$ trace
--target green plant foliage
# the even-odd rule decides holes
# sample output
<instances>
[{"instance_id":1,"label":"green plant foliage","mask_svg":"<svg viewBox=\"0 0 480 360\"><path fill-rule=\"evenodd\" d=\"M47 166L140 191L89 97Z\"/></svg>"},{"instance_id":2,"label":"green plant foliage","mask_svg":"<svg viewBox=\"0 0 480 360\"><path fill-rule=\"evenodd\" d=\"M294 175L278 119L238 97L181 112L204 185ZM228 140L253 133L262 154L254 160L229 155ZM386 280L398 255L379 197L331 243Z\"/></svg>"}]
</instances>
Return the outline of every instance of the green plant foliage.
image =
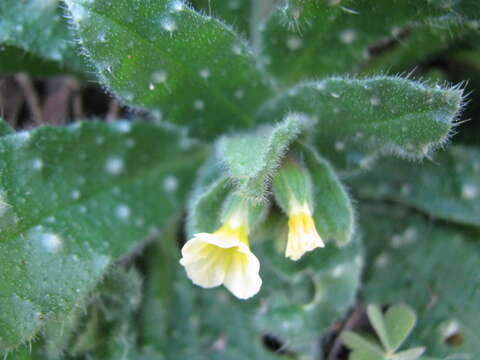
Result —
<instances>
[{"instance_id":1,"label":"green plant foliage","mask_svg":"<svg viewBox=\"0 0 480 360\"><path fill-rule=\"evenodd\" d=\"M21 1L13 0L2 0L0 7L0 54L0 71L28 71L36 75L48 75L36 67L34 58L42 58L45 62L41 68L53 72L70 72L81 73L87 71L86 63L82 57L78 55L78 50L74 42L74 36L71 32L63 16L60 0L25 0ZM19 64L18 59L23 61Z\"/></svg>"},{"instance_id":2,"label":"green plant foliage","mask_svg":"<svg viewBox=\"0 0 480 360\"><path fill-rule=\"evenodd\" d=\"M333 239L341 246L346 244L351 240L354 229L354 221L353 208L349 197L344 187L337 177L331 165L324 159L312 148L304 145L302 149L303 158L307 167L311 173L312 180L314 184L314 202L315 206L314 213L314 217L319 233L324 240Z\"/></svg>"},{"instance_id":3,"label":"green plant foliage","mask_svg":"<svg viewBox=\"0 0 480 360\"><path fill-rule=\"evenodd\" d=\"M0 136L8 135L14 131L10 125L1 118L0 119Z\"/></svg>"},{"instance_id":4,"label":"green plant foliage","mask_svg":"<svg viewBox=\"0 0 480 360\"><path fill-rule=\"evenodd\" d=\"M247 44L231 29L219 21L196 12L178 0L146 0L133 4L127 0L112 1L106 0L87 1L83 0L66 0L73 22L78 28L81 42L95 67L102 82L126 104L151 110L159 117L179 125L187 125L194 136L211 138L236 128L247 127L253 124L252 114L271 91L269 79L260 68Z\"/></svg>"},{"instance_id":5,"label":"green plant foliage","mask_svg":"<svg viewBox=\"0 0 480 360\"><path fill-rule=\"evenodd\" d=\"M397 351L402 344L410 333L414 327L416 322L416 315L414 311L407 306L403 305L396 305L398 306L391 307L385 314L384 318L390 346L389 350L393 351Z\"/></svg>"},{"instance_id":6,"label":"green plant foliage","mask_svg":"<svg viewBox=\"0 0 480 360\"><path fill-rule=\"evenodd\" d=\"M477 295L479 289L476 271L480 258L477 244L472 242L478 235L455 230L447 225L433 224L420 216L411 214L404 208L399 208L376 205L361 208L361 223L367 245L369 262L364 293L366 301L387 304L403 301L414 308L418 316L418 322L410 337L409 344L426 346L428 355L466 354L473 358L480 352L476 324L479 318Z\"/></svg>"},{"instance_id":7,"label":"green plant foliage","mask_svg":"<svg viewBox=\"0 0 480 360\"><path fill-rule=\"evenodd\" d=\"M395 77L377 77L368 79L332 78L318 82L302 83L279 95L264 105L257 115L260 120L280 118L290 111L307 115L317 121L312 139L317 149L337 167L346 168L366 167L374 158L383 153L391 153L405 157L419 158L427 154L436 147L444 143L452 129L462 103L462 92L455 88L430 87L417 82Z\"/></svg>"},{"instance_id":8,"label":"green plant foliage","mask_svg":"<svg viewBox=\"0 0 480 360\"><path fill-rule=\"evenodd\" d=\"M381 54L375 55L362 66L361 73L376 74L380 71L392 74L396 74L400 72L413 71L419 62L426 61L431 57L447 49L456 40L463 39L472 32L478 32L478 26L476 21L470 22L460 22L453 17L441 19L441 23L436 22L433 27L431 22L423 23L416 23L413 29L408 27L399 32L395 31L391 38L382 40L378 44L378 50Z\"/></svg>"},{"instance_id":9,"label":"green plant foliage","mask_svg":"<svg viewBox=\"0 0 480 360\"><path fill-rule=\"evenodd\" d=\"M341 334L342 341L348 348L352 350L349 356L349 360L362 359L395 360L417 360L425 352L425 348L421 347L396 352L405 340L415 325L416 320L416 316L413 310L405 305L398 305L392 306L384 315L378 306L370 304L367 308L367 312L370 323L374 329L377 336L380 340L383 348L374 340L367 339L351 331L346 331Z\"/></svg>"},{"instance_id":10,"label":"green plant foliage","mask_svg":"<svg viewBox=\"0 0 480 360\"><path fill-rule=\"evenodd\" d=\"M383 350L380 345L375 341L370 340L363 337L354 332L350 331L344 331L341 335L342 340L345 346L346 346L350 349L354 350L350 357L354 356L354 352L367 354L373 357L378 356L383 359Z\"/></svg>"},{"instance_id":11,"label":"green plant foliage","mask_svg":"<svg viewBox=\"0 0 480 360\"><path fill-rule=\"evenodd\" d=\"M351 180L351 183L362 198L379 200L386 199L408 205L425 212L431 216L467 225L480 226L480 150L474 147L454 145L448 148L448 150L436 153L431 161L426 161L422 164L394 159L385 159L371 171L363 173Z\"/></svg>"},{"instance_id":12,"label":"green plant foliage","mask_svg":"<svg viewBox=\"0 0 480 360\"><path fill-rule=\"evenodd\" d=\"M90 359L99 359L124 360L131 359L136 352L135 313L141 303L142 291L142 281L140 276L137 272L118 269L113 269L107 275L90 300L87 313L82 320L79 332L75 333L65 351L75 356L84 356Z\"/></svg>"},{"instance_id":13,"label":"green plant foliage","mask_svg":"<svg viewBox=\"0 0 480 360\"><path fill-rule=\"evenodd\" d=\"M285 5L274 12L266 24L263 33L263 55L268 58L269 69L287 84L314 77L325 76L359 70L363 64L369 60L372 47L387 44L389 39L400 41L411 33L415 34L418 26L422 31L422 24L428 23L431 28L434 23L447 29L451 25L459 22L470 24L470 20L477 21L480 17L480 5L474 0L467 0L451 2L420 0L373 1L369 0L356 1L352 0L342 1L333 0L319 1L288 0ZM422 57L430 52L428 47L421 51Z\"/></svg>"},{"instance_id":14,"label":"green plant foliage","mask_svg":"<svg viewBox=\"0 0 480 360\"><path fill-rule=\"evenodd\" d=\"M252 25L250 21L251 15L253 10L252 1L232 0L194 0L190 1L195 8L206 14L222 20L231 25L239 32L247 37L250 33Z\"/></svg>"},{"instance_id":15,"label":"green plant foliage","mask_svg":"<svg viewBox=\"0 0 480 360\"><path fill-rule=\"evenodd\" d=\"M480 352L478 265L480 261L480 160L477 91L480 84L480 0L0 0L0 69L6 83L0 77L0 112L19 132L0 118L0 355L15 360L281 360L474 360ZM69 117L107 112L108 119L78 121ZM121 102L98 94L99 88L85 82L90 76ZM32 128L42 118L46 123L74 122L66 126ZM17 71L38 78L24 82ZM362 304L366 304L370 325L365 324ZM410 71L418 80L394 74ZM118 113L125 114L129 121L114 121ZM456 142L444 152L433 153L451 142ZM223 277L225 287L212 289ZM69 74L68 80L51 76Z\"/></svg>"},{"instance_id":16,"label":"green plant foliage","mask_svg":"<svg viewBox=\"0 0 480 360\"><path fill-rule=\"evenodd\" d=\"M301 116L292 114L285 117L284 121L273 126L267 126L260 129L255 133L221 138L218 143L217 150L219 161L223 163L231 180L236 184L241 194L256 200L260 201L266 198L269 181L289 147L299 134L305 119Z\"/></svg>"},{"instance_id":17,"label":"green plant foliage","mask_svg":"<svg viewBox=\"0 0 480 360\"><path fill-rule=\"evenodd\" d=\"M56 75L64 73L66 70L58 63L54 61L48 60L11 46L0 45L0 73L5 74L11 74L19 72L27 73L32 76L41 77Z\"/></svg>"},{"instance_id":18,"label":"green plant foliage","mask_svg":"<svg viewBox=\"0 0 480 360\"><path fill-rule=\"evenodd\" d=\"M120 122L113 124L91 122L65 128L40 128L32 132L15 133L0 138L1 208L0 229L1 235L0 248L1 272L0 303L3 310L0 314L0 348L8 349L32 338L43 324L51 318L69 313L78 302L92 291L112 261L133 251L151 234L155 232L177 211L192 179L192 170L204 155L200 148L183 149L173 133L152 124Z\"/></svg>"}]
</instances>

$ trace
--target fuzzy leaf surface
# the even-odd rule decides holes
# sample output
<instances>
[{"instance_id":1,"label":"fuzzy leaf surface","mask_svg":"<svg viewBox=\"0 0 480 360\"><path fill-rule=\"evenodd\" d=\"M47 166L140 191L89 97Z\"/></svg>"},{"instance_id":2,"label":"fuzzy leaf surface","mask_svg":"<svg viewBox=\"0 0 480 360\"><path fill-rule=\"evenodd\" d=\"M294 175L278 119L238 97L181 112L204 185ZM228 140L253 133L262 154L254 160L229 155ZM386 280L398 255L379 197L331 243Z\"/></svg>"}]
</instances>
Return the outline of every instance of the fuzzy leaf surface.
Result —
<instances>
[{"instance_id":1,"label":"fuzzy leaf surface","mask_svg":"<svg viewBox=\"0 0 480 360\"><path fill-rule=\"evenodd\" d=\"M237 186L240 192L246 196L255 199L262 199L266 197L266 193L269 180L279 165L289 146L296 138L300 132L302 124L302 117L295 115L288 115L283 122L276 125L266 126L251 134L242 134L229 137L223 137L219 142L217 146L217 153L220 161L225 164L228 175Z\"/></svg>"},{"instance_id":2,"label":"fuzzy leaf surface","mask_svg":"<svg viewBox=\"0 0 480 360\"><path fill-rule=\"evenodd\" d=\"M8 135L9 134L15 131L13 129L5 120L4 121L1 117L0 120L0 136Z\"/></svg>"},{"instance_id":3,"label":"fuzzy leaf surface","mask_svg":"<svg viewBox=\"0 0 480 360\"><path fill-rule=\"evenodd\" d=\"M388 153L408 157L420 158L436 147L445 142L453 126L462 104L462 91L455 88L430 87L418 82L395 77L375 77L367 79L331 78L323 81L303 83L292 88L266 103L256 116L262 121L273 118L280 118L291 111L309 116L313 120L317 122L311 136L315 146L321 154L329 159L337 169L356 169L360 166L365 167L380 154Z\"/></svg>"},{"instance_id":4,"label":"fuzzy leaf surface","mask_svg":"<svg viewBox=\"0 0 480 360\"><path fill-rule=\"evenodd\" d=\"M211 138L230 130L251 126L253 122L252 114L271 91L269 80L259 67L255 57L241 38L231 29L216 19L197 13L180 0L143 0L133 3L128 0L108 1L66 0L72 19L78 29L81 42L95 67L101 82L127 105L152 111L153 115L179 125L187 126L193 136Z\"/></svg>"},{"instance_id":5,"label":"fuzzy leaf surface","mask_svg":"<svg viewBox=\"0 0 480 360\"><path fill-rule=\"evenodd\" d=\"M321 1L288 0L284 6L278 8L266 23L263 33L263 55L267 57L270 70L288 84L309 78L356 71L369 59L373 48L391 39L406 42L411 33L415 34L417 27L427 23L431 26L448 28L450 24L480 19L480 6L476 0L466 0L446 3L423 0L412 0L378 1L373 0Z\"/></svg>"},{"instance_id":6,"label":"fuzzy leaf surface","mask_svg":"<svg viewBox=\"0 0 480 360\"><path fill-rule=\"evenodd\" d=\"M36 68L51 70L64 71L72 71L78 73L87 71L86 63L80 55L74 41L74 36L70 30L63 14L60 1L30 0L21 1L13 0L3 0L0 4L0 44L10 49L5 54L5 49L0 50L0 59L2 63L0 70L5 70L5 63L10 63L12 70L28 71L34 74L41 74ZM32 61L24 63L29 60L27 55L21 53L20 50L49 61L44 64L36 64ZM12 54L17 54L26 66L23 70L17 64L13 63Z\"/></svg>"},{"instance_id":7,"label":"fuzzy leaf surface","mask_svg":"<svg viewBox=\"0 0 480 360\"><path fill-rule=\"evenodd\" d=\"M313 185L314 219L319 233L323 240L329 240L334 239L337 245L341 246L347 244L351 239L353 235L355 223L352 202L345 188L337 176L333 168L328 161L323 158L312 148L308 146L302 146L302 151L303 159L307 167L310 171Z\"/></svg>"},{"instance_id":8,"label":"fuzzy leaf surface","mask_svg":"<svg viewBox=\"0 0 480 360\"><path fill-rule=\"evenodd\" d=\"M0 138L0 235L0 277L1 281L0 290L0 349L10 349L32 338L47 320L64 316L94 288L112 262L134 250L153 232L157 232L182 204L195 167L203 159L204 153L201 148L182 149L176 135L153 124L120 122L113 124L87 122L64 128L43 127L30 132L19 132Z\"/></svg>"},{"instance_id":9,"label":"fuzzy leaf surface","mask_svg":"<svg viewBox=\"0 0 480 360\"><path fill-rule=\"evenodd\" d=\"M350 183L361 197L378 200L387 199L411 206L425 212L431 216L467 225L480 226L480 151L477 147L453 145L445 151L436 153L431 161L426 161L420 164L396 159L385 159L370 171L359 175L351 179Z\"/></svg>"},{"instance_id":10,"label":"fuzzy leaf surface","mask_svg":"<svg viewBox=\"0 0 480 360\"><path fill-rule=\"evenodd\" d=\"M407 209L400 207L372 205L362 207L360 211L362 228L366 241L369 261L366 277L365 295L366 301L382 304L406 303L414 309L418 317L418 321L405 346L425 346L431 356L444 356L448 354L466 354L473 358L480 352L477 324L480 319L479 303L480 285L476 270L480 261L478 242L479 238L478 232L465 233L460 230L437 224L420 216L409 213ZM457 339L452 345L452 336Z\"/></svg>"},{"instance_id":11,"label":"fuzzy leaf surface","mask_svg":"<svg viewBox=\"0 0 480 360\"><path fill-rule=\"evenodd\" d=\"M251 26L250 20L252 12L253 1L249 1L229 0L231 1L219 0L193 0L190 1L195 8L198 9L204 13L222 20L226 23L230 25L240 33L246 37L250 34Z\"/></svg>"},{"instance_id":12,"label":"fuzzy leaf surface","mask_svg":"<svg viewBox=\"0 0 480 360\"><path fill-rule=\"evenodd\" d=\"M65 353L75 358L88 358L94 360L130 360L137 350L136 345L137 336L134 316L141 302L142 294L142 279L140 274L133 269L128 271L119 268L115 268L110 270L89 300L87 311L82 317L80 327L71 336L69 346L64 349Z\"/></svg>"}]
</instances>

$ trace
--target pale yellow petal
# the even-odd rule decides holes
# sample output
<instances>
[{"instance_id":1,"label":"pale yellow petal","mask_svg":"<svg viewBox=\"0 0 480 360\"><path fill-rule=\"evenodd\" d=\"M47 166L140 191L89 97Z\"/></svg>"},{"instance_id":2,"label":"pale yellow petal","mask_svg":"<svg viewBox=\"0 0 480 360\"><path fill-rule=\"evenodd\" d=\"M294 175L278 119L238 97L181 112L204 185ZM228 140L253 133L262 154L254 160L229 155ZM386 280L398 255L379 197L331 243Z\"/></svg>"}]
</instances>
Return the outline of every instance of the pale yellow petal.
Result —
<instances>
[{"instance_id":1,"label":"pale yellow petal","mask_svg":"<svg viewBox=\"0 0 480 360\"><path fill-rule=\"evenodd\" d=\"M224 285L237 297L241 299L246 299L252 297L261 289L262 281L259 275L259 269L260 265L258 260L254 254L250 252L249 248L243 247L245 248L239 248L237 252L233 256L231 262L225 276Z\"/></svg>"},{"instance_id":2,"label":"pale yellow petal","mask_svg":"<svg viewBox=\"0 0 480 360\"><path fill-rule=\"evenodd\" d=\"M289 230L287 246L285 256L293 260L299 260L306 252L311 251L318 247L324 247L324 244L316 229L315 224L309 210L306 205L289 215Z\"/></svg>"}]
</instances>

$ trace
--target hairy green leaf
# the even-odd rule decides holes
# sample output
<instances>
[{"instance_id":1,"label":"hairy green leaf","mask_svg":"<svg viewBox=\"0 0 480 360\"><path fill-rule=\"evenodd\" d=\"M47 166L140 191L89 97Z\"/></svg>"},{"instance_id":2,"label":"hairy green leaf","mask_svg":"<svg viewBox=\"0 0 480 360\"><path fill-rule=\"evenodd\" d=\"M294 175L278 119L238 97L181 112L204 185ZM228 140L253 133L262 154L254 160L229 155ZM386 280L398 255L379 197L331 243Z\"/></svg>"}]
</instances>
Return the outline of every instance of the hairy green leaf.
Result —
<instances>
[{"instance_id":1,"label":"hairy green leaf","mask_svg":"<svg viewBox=\"0 0 480 360\"><path fill-rule=\"evenodd\" d=\"M148 235L157 232L182 204L186 190L192 179L192 170L204 158L204 152L198 147L182 149L183 142L172 133L152 124L120 122L112 124L89 122L63 128L44 127L31 132L19 132L0 138L0 261L2 265L0 272L0 304L0 349L10 349L32 338L43 324L51 318L64 316L94 288L112 262L136 249Z\"/></svg>"},{"instance_id":2,"label":"hairy green leaf","mask_svg":"<svg viewBox=\"0 0 480 360\"><path fill-rule=\"evenodd\" d=\"M478 305L480 285L476 270L480 262L479 247L473 240L479 240L478 233L464 233L444 225L440 225L410 213L405 208L378 205L361 207L361 223L365 238L369 257L364 294L366 301L387 304L405 302L415 310L418 316L418 321L408 341L409 344L426 346L429 355L466 354L473 358L480 352L477 324L480 320L480 314Z\"/></svg>"},{"instance_id":3,"label":"hairy green leaf","mask_svg":"<svg viewBox=\"0 0 480 360\"><path fill-rule=\"evenodd\" d=\"M415 24L415 27L407 27L402 30L379 42L377 47L371 47L372 58L362 66L361 74L377 74L380 72L387 72L391 74L397 74L403 72L415 71L419 63L437 55L451 46L456 41L464 38L474 30L470 23L459 22L458 20L452 17L442 18L441 24L436 21L433 25L431 22Z\"/></svg>"},{"instance_id":4,"label":"hairy green leaf","mask_svg":"<svg viewBox=\"0 0 480 360\"><path fill-rule=\"evenodd\" d=\"M444 151L436 153L432 160L420 164L394 159L386 159L368 172L351 179L350 183L362 197L376 200L385 199L391 200L414 207L434 217L469 225L480 226L480 150L474 147L454 145Z\"/></svg>"},{"instance_id":5,"label":"hairy green leaf","mask_svg":"<svg viewBox=\"0 0 480 360\"><path fill-rule=\"evenodd\" d=\"M14 132L13 128L4 120L0 117L0 136L8 135L9 134L13 132Z\"/></svg>"},{"instance_id":6,"label":"hairy green leaf","mask_svg":"<svg viewBox=\"0 0 480 360\"><path fill-rule=\"evenodd\" d=\"M62 65L55 61L46 59L12 46L0 46L0 73L5 74L22 73L26 73L31 76L38 77L52 76L64 73L67 71Z\"/></svg>"},{"instance_id":7,"label":"hairy green leaf","mask_svg":"<svg viewBox=\"0 0 480 360\"><path fill-rule=\"evenodd\" d=\"M232 26L239 31L239 32L247 37L250 33L251 29L251 25L250 21L252 12L252 1L246 0L193 0L190 1L195 8L200 10L204 13L223 20L228 24Z\"/></svg>"},{"instance_id":8,"label":"hairy green leaf","mask_svg":"<svg viewBox=\"0 0 480 360\"><path fill-rule=\"evenodd\" d=\"M155 117L161 117L178 125L187 125L193 136L212 138L226 131L253 125L252 115L260 103L271 91L269 81L246 44L237 35L234 31L215 19L195 12L180 0L143 0L133 3L127 0L112 1L108 0L66 0L73 22L77 25L81 42L96 68L100 80L125 103L132 106L152 110Z\"/></svg>"},{"instance_id":9,"label":"hairy green leaf","mask_svg":"<svg viewBox=\"0 0 480 360\"><path fill-rule=\"evenodd\" d=\"M129 360L136 351L136 337L134 316L141 302L142 292L142 280L140 274L134 270L126 271L120 268L115 268L108 273L103 281L98 287L89 302L88 309L82 320L83 324L73 335L69 347L65 349L66 353L77 357L82 356L94 360Z\"/></svg>"},{"instance_id":10,"label":"hairy green leaf","mask_svg":"<svg viewBox=\"0 0 480 360\"><path fill-rule=\"evenodd\" d=\"M403 41L416 31L418 26L428 23L429 26L442 26L446 29L453 23L480 19L480 6L476 0L466 0L451 2L420 0L377 1L373 0L319 1L288 0L285 5L275 11L265 25L263 36L263 52L271 71L281 78L283 82L289 84L308 78L357 71L375 52L375 48L388 45L388 39Z\"/></svg>"},{"instance_id":11,"label":"hairy green leaf","mask_svg":"<svg viewBox=\"0 0 480 360\"><path fill-rule=\"evenodd\" d=\"M334 239L339 246L345 245L351 240L354 230L355 222L351 200L343 185L338 178L329 162L321 157L317 153L312 147L306 146L302 146L302 152L305 163L311 174L313 185L314 219L319 233L323 239Z\"/></svg>"},{"instance_id":12,"label":"hairy green leaf","mask_svg":"<svg viewBox=\"0 0 480 360\"><path fill-rule=\"evenodd\" d=\"M376 77L368 79L332 78L319 82L311 82L300 84L281 94L264 105L257 115L260 120L280 118L290 111L307 115L318 122L312 132L312 140L321 154L331 160L334 166L344 169L368 166L371 161L380 154L391 153L405 157L419 158L427 154L434 148L444 143L450 133L462 104L462 91L457 88L430 87L418 82L396 77Z\"/></svg>"},{"instance_id":13,"label":"hairy green leaf","mask_svg":"<svg viewBox=\"0 0 480 360\"><path fill-rule=\"evenodd\" d=\"M78 53L74 40L74 36L70 30L64 18L59 0L26 0L22 1L12 0L3 0L0 4L0 46L6 45L9 50L0 52L0 71L8 70L10 64L10 71L28 71L34 74L42 74L40 69L50 71L66 71L80 73L87 71L86 63ZM24 55L18 50L22 50L34 57L44 58L47 62L38 64L30 56ZM17 54L17 63L13 62L12 54ZM18 65L18 59L23 60ZM21 65L27 66L22 69Z\"/></svg>"},{"instance_id":14,"label":"hairy green leaf","mask_svg":"<svg viewBox=\"0 0 480 360\"><path fill-rule=\"evenodd\" d=\"M228 175L236 185L242 195L257 200L265 199L268 185L271 178L289 147L299 134L304 123L303 117L293 114L285 117L284 121L275 125L266 126L251 134L242 134L221 138L217 145L217 152L219 160L225 165Z\"/></svg>"}]
</instances>

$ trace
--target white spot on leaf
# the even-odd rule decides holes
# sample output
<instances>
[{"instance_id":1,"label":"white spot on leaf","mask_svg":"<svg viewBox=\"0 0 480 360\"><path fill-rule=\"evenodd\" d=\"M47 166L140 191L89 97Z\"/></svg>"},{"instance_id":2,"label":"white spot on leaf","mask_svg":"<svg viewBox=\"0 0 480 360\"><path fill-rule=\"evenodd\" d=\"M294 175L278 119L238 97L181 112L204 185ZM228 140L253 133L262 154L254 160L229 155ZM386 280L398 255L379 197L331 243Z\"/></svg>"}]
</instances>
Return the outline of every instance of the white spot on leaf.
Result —
<instances>
[{"instance_id":1,"label":"white spot on leaf","mask_svg":"<svg viewBox=\"0 0 480 360\"><path fill-rule=\"evenodd\" d=\"M357 35L355 31L356 30L348 29L340 33L340 39L342 43L346 44L350 44L354 42L357 36Z\"/></svg>"},{"instance_id":2,"label":"white spot on leaf","mask_svg":"<svg viewBox=\"0 0 480 360\"><path fill-rule=\"evenodd\" d=\"M129 207L123 204L120 205L116 207L118 208L115 209L115 213L118 219L125 220L129 218L131 212Z\"/></svg>"},{"instance_id":3,"label":"white spot on leaf","mask_svg":"<svg viewBox=\"0 0 480 360\"><path fill-rule=\"evenodd\" d=\"M178 181L176 177L172 175L169 175L164 179L163 184L164 189L168 192L172 192L176 190L178 186Z\"/></svg>"},{"instance_id":4,"label":"white spot on leaf","mask_svg":"<svg viewBox=\"0 0 480 360\"><path fill-rule=\"evenodd\" d=\"M478 196L478 187L473 184L464 184L461 191L462 193L462 197L467 200L472 200Z\"/></svg>"},{"instance_id":5,"label":"white spot on leaf","mask_svg":"<svg viewBox=\"0 0 480 360\"><path fill-rule=\"evenodd\" d=\"M297 50L302 47L303 43L302 39L297 36L289 36L287 39L287 47L291 50Z\"/></svg>"},{"instance_id":6,"label":"white spot on leaf","mask_svg":"<svg viewBox=\"0 0 480 360\"><path fill-rule=\"evenodd\" d=\"M43 163L41 159L38 158L34 158L32 162L32 166L33 170L41 170L43 167Z\"/></svg>"},{"instance_id":7,"label":"white spot on leaf","mask_svg":"<svg viewBox=\"0 0 480 360\"><path fill-rule=\"evenodd\" d=\"M209 78L211 74L210 75L210 70L208 69L201 69L199 72L199 76L204 79L208 79Z\"/></svg>"},{"instance_id":8,"label":"white spot on leaf","mask_svg":"<svg viewBox=\"0 0 480 360\"><path fill-rule=\"evenodd\" d=\"M198 99L194 101L193 105L196 110L203 110L204 108L204 102L202 100Z\"/></svg>"},{"instance_id":9,"label":"white spot on leaf","mask_svg":"<svg viewBox=\"0 0 480 360\"><path fill-rule=\"evenodd\" d=\"M122 159L118 157L112 157L108 159L105 165L105 169L108 173L112 175L116 175L120 174L123 170L124 168L124 164Z\"/></svg>"},{"instance_id":10,"label":"white spot on leaf","mask_svg":"<svg viewBox=\"0 0 480 360\"><path fill-rule=\"evenodd\" d=\"M63 245L63 242L60 236L56 234L50 233L45 233L40 235L40 239L41 243L47 252L51 253L55 253L59 251Z\"/></svg>"},{"instance_id":11,"label":"white spot on leaf","mask_svg":"<svg viewBox=\"0 0 480 360\"><path fill-rule=\"evenodd\" d=\"M161 25L163 29L171 33L177 30L177 26L176 21L170 18L166 18L162 20Z\"/></svg>"}]
</instances>

